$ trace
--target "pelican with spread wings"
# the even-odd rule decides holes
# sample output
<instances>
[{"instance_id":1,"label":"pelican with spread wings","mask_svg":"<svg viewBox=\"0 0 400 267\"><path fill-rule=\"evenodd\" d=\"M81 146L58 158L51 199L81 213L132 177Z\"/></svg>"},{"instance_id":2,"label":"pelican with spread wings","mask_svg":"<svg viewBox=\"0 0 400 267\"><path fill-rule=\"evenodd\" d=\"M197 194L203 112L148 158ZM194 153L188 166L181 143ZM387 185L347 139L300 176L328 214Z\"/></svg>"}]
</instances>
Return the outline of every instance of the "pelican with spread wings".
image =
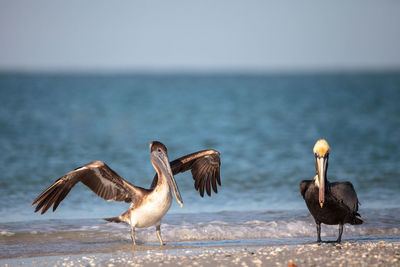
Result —
<instances>
[{"instance_id":1,"label":"pelican with spread wings","mask_svg":"<svg viewBox=\"0 0 400 267\"><path fill-rule=\"evenodd\" d=\"M108 201L124 201L127 203L132 203L127 211L118 217L106 218L105 220L118 223L125 222L131 226L131 236L133 244L136 245L135 236L135 228L143 228L152 226L156 226L156 234L161 245L164 245L161 235L160 225L163 217L170 208L172 201L171 189L181 208L183 203L177 184L173 176L179 173L191 170L195 189L199 191L203 198L205 190L210 197L211 195L211 187L216 194L218 192L216 184L221 185L220 174L220 156L218 151L210 149L197 152L187 155L170 162L168 158L167 148L160 142L154 141L150 143L151 161L153 166L157 172L149 189L142 188L134 185L121 178L118 174L101 161L97 161L91 162L68 173L57 180L48 188L44 191L33 201L32 206L36 205L35 212L40 210L43 215L52 205L55 212L60 203L67 195L75 184L81 182L85 185L100 197Z\"/></svg>"}]
</instances>

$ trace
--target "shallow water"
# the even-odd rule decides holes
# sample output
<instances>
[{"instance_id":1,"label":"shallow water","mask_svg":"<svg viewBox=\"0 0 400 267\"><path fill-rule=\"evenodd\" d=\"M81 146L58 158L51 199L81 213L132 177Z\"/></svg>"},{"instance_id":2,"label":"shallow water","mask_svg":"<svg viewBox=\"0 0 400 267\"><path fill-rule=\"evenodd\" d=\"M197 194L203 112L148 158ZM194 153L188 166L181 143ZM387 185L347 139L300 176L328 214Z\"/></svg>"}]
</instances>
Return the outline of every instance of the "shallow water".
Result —
<instances>
[{"instance_id":1,"label":"shallow water","mask_svg":"<svg viewBox=\"0 0 400 267\"><path fill-rule=\"evenodd\" d=\"M400 73L353 73L348 74L268 75L44 75L0 74L0 175L0 231L1 255L20 255L24 253L35 253L30 246L39 241L45 249L66 250L80 250L87 240L91 245L103 247L102 242L110 240L111 244L128 244L130 239L127 226L107 223L98 218L117 216L129 207L123 203L104 202L82 185L76 186L61 204L55 213L49 212L42 216L34 213L30 205L35 197L56 179L75 168L93 160L103 160L123 177L136 185L148 187L154 174L150 161L148 143L153 140L161 140L168 148L170 160L201 149L214 148L221 153L221 168L222 186L216 196L201 198L193 188L193 181L189 173L176 176L184 202L182 210L174 203L163 224L163 237L170 242L205 242L217 240L255 240L290 238L297 240L315 237L315 228L298 191L299 181L313 177L315 171L312 147L318 138L326 138L331 146L328 177L332 181L350 180L356 188L361 204L360 211L366 221L363 226L347 226L343 237L357 237L379 236L387 238L399 236L400 170L399 166L400 150ZM138 230L138 239L145 243L157 243L153 228ZM323 233L335 238L337 227L323 227Z\"/></svg>"}]
</instances>

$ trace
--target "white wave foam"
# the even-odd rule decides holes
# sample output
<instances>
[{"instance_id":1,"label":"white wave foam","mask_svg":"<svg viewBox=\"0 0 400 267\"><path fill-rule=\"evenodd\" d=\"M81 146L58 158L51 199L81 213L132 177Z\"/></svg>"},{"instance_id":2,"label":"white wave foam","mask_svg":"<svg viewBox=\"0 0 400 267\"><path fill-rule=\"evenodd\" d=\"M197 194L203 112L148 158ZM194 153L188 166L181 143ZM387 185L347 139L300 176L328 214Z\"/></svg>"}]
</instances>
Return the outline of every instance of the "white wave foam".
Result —
<instances>
[{"instance_id":1,"label":"white wave foam","mask_svg":"<svg viewBox=\"0 0 400 267\"><path fill-rule=\"evenodd\" d=\"M12 236L16 234L11 232L5 231L0 231L0 236Z\"/></svg>"},{"instance_id":2,"label":"white wave foam","mask_svg":"<svg viewBox=\"0 0 400 267\"><path fill-rule=\"evenodd\" d=\"M262 212L234 213L230 212L181 215L167 215L161 226L162 236L166 242L221 240L271 239L278 238L316 238L316 226L311 216L305 211L289 211L287 212ZM97 219L89 220L48 221L42 224L34 223L22 224L17 227L13 225L0 229L0 236L9 236L22 233L37 234L60 233L62 237L66 232L71 233L75 232L81 236L86 234L88 238L95 236L100 232L105 236L109 236L118 239L130 240L130 229L128 225L112 223ZM372 210L364 212L364 225L344 225L344 236L379 236L400 235L400 228L397 217L392 217L398 210ZM136 235L139 241L148 242L158 242L155 232L155 227L136 229ZM322 224L322 237L329 237L333 239L338 235L338 225L330 226ZM13 228L19 229L14 233Z\"/></svg>"},{"instance_id":3,"label":"white wave foam","mask_svg":"<svg viewBox=\"0 0 400 267\"><path fill-rule=\"evenodd\" d=\"M314 223L303 221L271 221L267 222L255 220L235 224L219 221L215 221L208 223L191 223L183 222L177 225L163 223L161 227L163 239L168 242L194 241L213 240L229 240L252 239L285 238L293 238L316 237L316 227ZM344 230L344 235L351 236L382 235L396 235L400 234L400 228L374 229L367 226L361 226L345 225ZM155 232L155 227L136 229L136 235L137 239L146 242L157 242L157 238ZM322 225L321 237L336 237L338 234L338 225L332 226ZM113 232L130 240L129 226L115 228L110 224L109 226L114 228Z\"/></svg>"}]
</instances>

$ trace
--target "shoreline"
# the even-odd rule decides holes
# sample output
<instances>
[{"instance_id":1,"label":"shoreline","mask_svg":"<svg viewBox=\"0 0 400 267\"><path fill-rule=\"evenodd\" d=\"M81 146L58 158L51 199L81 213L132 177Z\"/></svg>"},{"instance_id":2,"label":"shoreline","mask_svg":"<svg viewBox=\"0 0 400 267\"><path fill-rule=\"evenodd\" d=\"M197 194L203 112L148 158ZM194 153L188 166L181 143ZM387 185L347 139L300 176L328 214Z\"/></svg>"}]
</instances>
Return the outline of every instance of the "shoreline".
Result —
<instances>
[{"instance_id":1,"label":"shoreline","mask_svg":"<svg viewBox=\"0 0 400 267\"><path fill-rule=\"evenodd\" d=\"M91 253L47 255L43 255L32 257L24 257L0 259L0 265L5 266L15 266L25 264L39 266L57 265L70 266L82 265L87 266L175 266L179 265L184 266L228 266L287 266L291 263L298 266L348 266L352 265L357 266L390 266L400 263L400 241L398 240L392 242L384 241L348 241L341 244L332 243L280 244L276 245L260 244L209 246L185 246L167 245L163 247L152 245L140 245L134 250L129 246L122 246L110 251L99 251Z\"/></svg>"}]
</instances>

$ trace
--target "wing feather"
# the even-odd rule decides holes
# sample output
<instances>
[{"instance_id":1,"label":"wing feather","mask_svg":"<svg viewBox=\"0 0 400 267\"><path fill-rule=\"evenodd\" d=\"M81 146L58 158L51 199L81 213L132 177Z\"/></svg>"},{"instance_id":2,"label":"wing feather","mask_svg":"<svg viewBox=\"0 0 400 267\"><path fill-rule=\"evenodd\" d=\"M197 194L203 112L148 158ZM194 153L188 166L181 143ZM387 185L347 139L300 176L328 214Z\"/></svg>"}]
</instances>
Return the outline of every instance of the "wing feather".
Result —
<instances>
[{"instance_id":1,"label":"wing feather","mask_svg":"<svg viewBox=\"0 0 400 267\"><path fill-rule=\"evenodd\" d=\"M211 197L211 182L210 182L212 174L210 172L207 176L207 179L205 184L206 186L206 191L209 197L210 195Z\"/></svg>"},{"instance_id":2,"label":"wing feather","mask_svg":"<svg viewBox=\"0 0 400 267\"><path fill-rule=\"evenodd\" d=\"M214 170L212 179L211 179L213 191L216 193L218 193L216 179L216 175L217 171L215 170Z\"/></svg>"},{"instance_id":3,"label":"wing feather","mask_svg":"<svg viewBox=\"0 0 400 267\"><path fill-rule=\"evenodd\" d=\"M312 180L304 180L300 183L299 188L300 192L304 200L305 197L305 194L309 186L312 182Z\"/></svg>"},{"instance_id":4,"label":"wing feather","mask_svg":"<svg viewBox=\"0 0 400 267\"><path fill-rule=\"evenodd\" d=\"M218 194L217 184L221 186L220 171L220 155L218 151L210 149L211 150L204 150L193 153L182 157L170 162L171 169L174 175L190 170L192 174L194 181L194 188L199 191L200 194L203 198L205 190L210 197L211 195L211 185L214 192ZM158 180L158 177L156 173L150 188L154 188L157 184Z\"/></svg>"},{"instance_id":5,"label":"wing feather","mask_svg":"<svg viewBox=\"0 0 400 267\"><path fill-rule=\"evenodd\" d=\"M60 203L66 196L69 193L70 189L71 188L65 188L61 190L59 190L59 193L54 203L53 208L53 213L56 210Z\"/></svg>"},{"instance_id":6,"label":"wing feather","mask_svg":"<svg viewBox=\"0 0 400 267\"><path fill-rule=\"evenodd\" d=\"M193 178L195 181L195 186L197 183L197 190L200 190L200 194L203 198L204 194L204 191L205 181L207 178L208 171L208 167L207 165L203 165L202 166L201 161L198 161L193 164L192 173ZM195 172L193 171L194 169L195 171Z\"/></svg>"},{"instance_id":7,"label":"wing feather","mask_svg":"<svg viewBox=\"0 0 400 267\"><path fill-rule=\"evenodd\" d=\"M216 171L216 177L215 175L216 179L216 180L219 186L220 185L221 187L221 182L220 173L219 169L217 170ZM216 190L215 192L217 192Z\"/></svg>"},{"instance_id":8,"label":"wing feather","mask_svg":"<svg viewBox=\"0 0 400 267\"><path fill-rule=\"evenodd\" d=\"M55 183L45 190L33 201L32 206L36 204L35 213L41 209L42 209L41 214L44 214L53 204L53 211L55 211L60 203L67 195L75 184L79 182L83 183L85 185L101 198L108 200L131 202L137 201L143 193L144 189L134 186L122 178L102 161L94 161L76 169L59 178Z\"/></svg>"},{"instance_id":9,"label":"wing feather","mask_svg":"<svg viewBox=\"0 0 400 267\"><path fill-rule=\"evenodd\" d=\"M335 183L331 183L330 186L330 190L333 196L340 202L347 206L352 213L357 213L359 203L357 195L353 186L350 182L337 182Z\"/></svg>"}]
</instances>

